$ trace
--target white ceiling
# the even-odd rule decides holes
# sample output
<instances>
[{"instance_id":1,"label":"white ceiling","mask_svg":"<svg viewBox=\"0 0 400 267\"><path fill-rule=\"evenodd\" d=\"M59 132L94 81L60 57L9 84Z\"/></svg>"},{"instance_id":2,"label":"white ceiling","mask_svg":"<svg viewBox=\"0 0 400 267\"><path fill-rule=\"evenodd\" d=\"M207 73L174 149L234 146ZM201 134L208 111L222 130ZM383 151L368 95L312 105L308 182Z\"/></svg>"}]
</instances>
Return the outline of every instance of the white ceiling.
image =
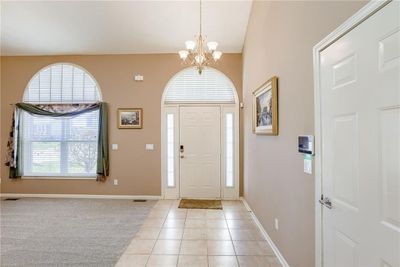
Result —
<instances>
[{"instance_id":1,"label":"white ceiling","mask_svg":"<svg viewBox=\"0 0 400 267\"><path fill-rule=\"evenodd\" d=\"M199 21L199 1L73 1L69 1L1 1L1 55L31 55L106 54L159 53L173 53L184 48L184 41L194 39L194 35L198 33ZM219 49L226 53L233 53L242 51L248 20L252 4L251 0L233 1L221 1L203 1L203 32L209 40L215 40L220 44Z\"/></svg>"}]
</instances>

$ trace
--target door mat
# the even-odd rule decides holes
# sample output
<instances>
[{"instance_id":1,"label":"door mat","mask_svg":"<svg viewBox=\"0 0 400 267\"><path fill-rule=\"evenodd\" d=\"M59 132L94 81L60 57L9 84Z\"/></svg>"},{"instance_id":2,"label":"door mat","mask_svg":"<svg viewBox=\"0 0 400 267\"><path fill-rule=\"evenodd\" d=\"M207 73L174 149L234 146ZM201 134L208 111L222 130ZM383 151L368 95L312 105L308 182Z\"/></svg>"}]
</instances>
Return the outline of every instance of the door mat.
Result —
<instances>
[{"instance_id":1,"label":"door mat","mask_svg":"<svg viewBox=\"0 0 400 267\"><path fill-rule=\"evenodd\" d=\"M180 201L179 208L192 209L218 209L222 210L222 205L221 200L206 200L188 199L183 199Z\"/></svg>"}]
</instances>

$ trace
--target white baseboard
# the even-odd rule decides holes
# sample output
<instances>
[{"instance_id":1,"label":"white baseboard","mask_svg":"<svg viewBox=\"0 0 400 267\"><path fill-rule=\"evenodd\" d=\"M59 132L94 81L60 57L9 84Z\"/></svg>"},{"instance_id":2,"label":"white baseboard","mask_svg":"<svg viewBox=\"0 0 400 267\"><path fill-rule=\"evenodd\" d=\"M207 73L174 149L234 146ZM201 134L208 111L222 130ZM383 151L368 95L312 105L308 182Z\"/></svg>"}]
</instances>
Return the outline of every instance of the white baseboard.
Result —
<instances>
[{"instance_id":1,"label":"white baseboard","mask_svg":"<svg viewBox=\"0 0 400 267\"><path fill-rule=\"evenodd\" d=\"M65 198L88 199L124 199L133 200L137 199L152 200L158 200L162 198L160 196L140 195L96 195L74 194L31 194L9 193L2 193L1 192L0 197L7 198Z\"/></svg>"},{"instance_id":2,"label":"white baseboard","mask_svg":"<svg viewBox=\"0 0 400 267\"><path fill-rule=\"evenodd\" d=\"M264 237L269 244L275 254L282 265L284 267L290 267L289 265L274 243L254 213L247 202L242 196L241 199L246 208L250 213L253 219L262 233Z\"/></svg>"}]
</instances>

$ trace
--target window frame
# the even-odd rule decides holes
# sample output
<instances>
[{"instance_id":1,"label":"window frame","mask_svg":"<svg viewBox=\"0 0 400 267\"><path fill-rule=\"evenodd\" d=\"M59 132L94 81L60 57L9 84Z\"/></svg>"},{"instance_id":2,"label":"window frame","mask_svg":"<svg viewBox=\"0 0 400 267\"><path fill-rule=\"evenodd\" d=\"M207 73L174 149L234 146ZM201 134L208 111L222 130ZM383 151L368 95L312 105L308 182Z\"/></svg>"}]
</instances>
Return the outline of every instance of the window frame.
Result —
<instances>
[{"instance_id":1,"label":"window frame","mask_svg":"<svg viewBox=\"0 0 400 267\"><path fill-rule=\"evenodd\" d=\"M79 65L69 62L58 62L46 66L42 68L34 74L28 83L24 91L22 102L31 104L35 105L42 104L88 104L97 102L102 100L102 93L99 85L97 81L91 73L83 67ZM58 65L68 65L72 67L80 70L91 79L95 86L96 93L99 98L94 102L83 101L81 102L77 101L71 102L72 101L58 102L50 102L46 101L40 102L35 102L29 101L25 99L32 82L41 72L45 70ZM25 174L25 165L27 164L25 156L24 149L22 151L22 158L23 170L22 179L29 179L60 180L64 179L69 180L96 180L97 178L96 167L94 173L86 174L88 173L73 173L66 175L61 170L62 169L68 169L68 159L69 155L68 150L68 143L85 142L80 140L66 140L65 136L66 134L65 128L66 121L62 121L62 135L61 140L51 140L47 141L31 140L29 141L30 147L33 142L52 142L59 143L61 148L60 152L60 174L54 173L37 173L33 174L31 170L32 166L32 161L29 163L30 167L29 166L30 171ZM65 150L66 157L64 160L62 156L63 150ZM24 124L22 123L21 132L24 133ZM90 141L86 143L97 143L97 141ZM22 122L25 120L23 118ZM32 150L29 151L32 153ZM72 93L73 95L73 88Z\"/></svg>"}]
</instances>

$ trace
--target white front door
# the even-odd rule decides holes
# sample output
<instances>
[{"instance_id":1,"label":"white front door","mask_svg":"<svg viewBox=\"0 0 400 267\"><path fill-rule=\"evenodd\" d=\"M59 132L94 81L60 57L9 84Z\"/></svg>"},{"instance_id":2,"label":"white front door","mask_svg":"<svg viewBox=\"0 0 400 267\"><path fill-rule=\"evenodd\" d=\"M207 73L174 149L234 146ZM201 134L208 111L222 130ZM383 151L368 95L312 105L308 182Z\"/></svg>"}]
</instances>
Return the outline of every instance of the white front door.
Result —
<instances>
[{"instance_id":1,"label":"white front door","mask_svg":"<svg viewBox=\"0 0 400 267\"><path fill-rule=\"evenodd\" d=\"M394 0L321 52L320 64L321 98L322 186L323 195L332 201L332 209L322 206L323 262L325 267L350 267L354 266L365 267L400 267L400 77L400 3Z\"/></svg>"},{"instance_id":2,"label":"white front door","mask_svg":"<svg viewBox=\"0 0 400 267\"><path fill-rule=\"evenodd\" d=\"M220 107L180 107L180 145L182 150L180 153L180 196L183 198L219 198L220 196L220 141Z\"/></svg>"}]
</instances>

